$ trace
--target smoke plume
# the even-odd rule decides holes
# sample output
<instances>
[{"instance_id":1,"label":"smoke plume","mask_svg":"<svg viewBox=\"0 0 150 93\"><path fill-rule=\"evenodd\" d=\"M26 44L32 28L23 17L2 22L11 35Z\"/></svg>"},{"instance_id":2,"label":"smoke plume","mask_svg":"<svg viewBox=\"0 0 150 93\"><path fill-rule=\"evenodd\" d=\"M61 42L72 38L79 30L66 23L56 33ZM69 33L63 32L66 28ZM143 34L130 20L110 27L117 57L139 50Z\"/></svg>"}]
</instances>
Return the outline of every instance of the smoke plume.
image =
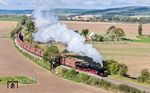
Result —
<instances>
[{"instance_id":1,"label":"smoke plume","mask_svg":"<svg viewBox=\"0 0 150 93\"><path fill-rule=\"evenodd\" d=\"M71 52L77 53L82 56L86 56L92 58L93 60L94 61L101 64L103 67L102 58L102 57L92 45L85 42L85 38L81 36L77 33L72 30L69 30L66 25L58 21L57 17L54 14L50 13L48 8L47 7L43 9L43 6L40 10L39 8L35 10L34 15L36 19L35 22L38 29L38 32L35 33L34 36L35 41L37 41L41 42L46 43L50 41L53 41L60 42L67 45L67 50Z\"/></svg>"}]
</instances>

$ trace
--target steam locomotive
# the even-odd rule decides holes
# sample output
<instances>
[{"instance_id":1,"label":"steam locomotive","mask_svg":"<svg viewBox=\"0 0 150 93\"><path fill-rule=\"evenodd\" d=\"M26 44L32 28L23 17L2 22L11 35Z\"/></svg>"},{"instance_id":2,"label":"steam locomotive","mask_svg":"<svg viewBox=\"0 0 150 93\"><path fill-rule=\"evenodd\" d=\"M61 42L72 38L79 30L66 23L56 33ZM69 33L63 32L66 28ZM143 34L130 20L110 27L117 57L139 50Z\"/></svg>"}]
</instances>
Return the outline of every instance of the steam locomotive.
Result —
<instances>
[{"instance_id":1,"label":"steam locomotive","mask_svg":"<svg viewBox=\"0 0 150 93\"><path fill-rule=\"evenodd\" d=\"M80 71L91 73L96 75L104 77L108 75L105 73L105 69L102 67L100 63L90 62L90 63L83 60L80 60L75 58L71 58L67 57L68 55L67 56L63 56L56 62L59 63L62 65L63 65L76 69Z\"/></svg>"},{"instance_id":2,"label":"steam locomotive","mask_svg":"<svg viewBox=\"0 0 150 93\"><path fill-rule=\"evenodd\" d=\"M88 72L96 75L102 76L103 76L103 77L108 75L103 71L105 71L103 67L98 63L92 62L92 60L89 61L89 62L77 59L73 57L72 58L67 56L68 55L62 55L64 56L60 56L57 60L56 58L55 63L66 66L79 70L84 72ZM44 55L44 51L42 49L36 48L32 46L31 46L23 41L23 37L22 37L21 33L18 33L17 37L16 42L20 47L26 50L31 53L40 57L43 57Z\"/></svg>"}]
</instances>

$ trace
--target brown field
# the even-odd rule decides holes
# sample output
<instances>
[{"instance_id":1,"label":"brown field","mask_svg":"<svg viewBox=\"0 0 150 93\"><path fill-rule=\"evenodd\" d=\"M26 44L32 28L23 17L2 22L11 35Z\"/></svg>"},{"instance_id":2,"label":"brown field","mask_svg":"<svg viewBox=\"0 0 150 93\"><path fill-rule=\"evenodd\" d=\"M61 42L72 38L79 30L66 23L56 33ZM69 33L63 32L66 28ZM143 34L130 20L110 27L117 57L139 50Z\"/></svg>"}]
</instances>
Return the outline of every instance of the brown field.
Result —
<instances>
[{"instance_id":1,"label":"brown field","mask_svg":"<svg viewBox=\"0 0 150 93\"><path fill-rule=\"evenodd\" d=\"M135 38L138 34L138 24L129 24L115 23L111 23L95 22L79 22L70 21L66 22L62 22L68 25L67 26L71 29L82 31L80 30L84 29L88 29L92 32L94 32L98 34L104 34L110 26L114 25L115 26L122 28L125 32L128 38ZM150 24L144 24L143 27L143 33L146 34L150 34Z\"/></svg>"},{"instance_id":2,"label":"brown field","mask_svg":"<svg viewBox=\"0 0 150 93\"><path fill-rule=\"evenodd\" d=\"M127 65L128 65L129 69L129 75L133 76L137 76L139 75L141 70L145 68L148 68L150 71L150 43L117 43L119 44L111 43L93 43L94 47L103 55L105 59L114 59L118 61ZM138 24L130 24L112 23L107 23L89 22L63 22L71 29L77 30L76 29L80 30L88 28L91 31L96 32L94 33L104 34L107 29L111 26L114 25L123 28L126 34L129 38L135 38L137 36ZM143 30L144 34L150 34L150 24L144 24L143 26Z\"/></svg>"},{"instance_id":3,"label":"brown field","mask_svg":"<svg viewBox=\"0 0 150 93\"><path fill-rule=\"evenodd\" d=\"M129 69L128 74L132 76L136 76L136 77L140 74L141 70L146 68L150 70L150 43L115 43L117 44L113 43L93 43L94 47L103 55L104 59L114 59L121 63L123 63L127 65Z\"/></svg>"},{"instance_id":4,"label":"brown field","mask_svg":"<svg viewBox=\"0 0 150 93\"><path fill-rule=\"evenodd\" d=\"M0 86L0 93L113 93L102 89L86 85L76 83L66 80L59 78L53 75L47 71L41 68L37 65L32 63L31 61L27 59L23 56L19 54L15 48L14 49L12 40L6 38L0 38L0 76L20 76L18 75L24 76L28 76L33 78L37 80L38 83L33 85L19 86L19 88L17 89L8 89L7 90L6 85L2 86ZM0 36L11 31L12 29L16 24L16 22L10 22L6 21L8 22L0 22Z\"/></svg>"}]
</instances>

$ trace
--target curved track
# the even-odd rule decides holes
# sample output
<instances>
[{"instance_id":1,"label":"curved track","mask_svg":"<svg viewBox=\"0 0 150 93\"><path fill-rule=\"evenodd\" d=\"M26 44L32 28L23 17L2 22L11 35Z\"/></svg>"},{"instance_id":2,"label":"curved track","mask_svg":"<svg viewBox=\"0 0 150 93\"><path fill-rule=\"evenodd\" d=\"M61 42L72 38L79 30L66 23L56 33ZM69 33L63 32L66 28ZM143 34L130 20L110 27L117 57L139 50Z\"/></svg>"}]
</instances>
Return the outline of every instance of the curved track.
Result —
<instances>
[{"instance_id":1,"label":"curved track","mask_svg":"<svg viewBox=\"0 0 150 93\"><path fill-rule=\"evenodd\" d=\"M38 65L34 64L29 60L19 54L13 46L13 41L7 38L0 38L0 72L0 76L14 76L18 75L27 76L31 77L37 80L38 82L37 84L31 85L19 86L19 88L17 89L7 89L5 85L4 86L0 86L0 93L112 93L102 89L94 87L81 84L79 84L66 80L59 78L51 74L47 71L39 67ZM0 37L5 33L7 33L17 24L14 22L0 22Z\"/></svg>"}]
</instances>

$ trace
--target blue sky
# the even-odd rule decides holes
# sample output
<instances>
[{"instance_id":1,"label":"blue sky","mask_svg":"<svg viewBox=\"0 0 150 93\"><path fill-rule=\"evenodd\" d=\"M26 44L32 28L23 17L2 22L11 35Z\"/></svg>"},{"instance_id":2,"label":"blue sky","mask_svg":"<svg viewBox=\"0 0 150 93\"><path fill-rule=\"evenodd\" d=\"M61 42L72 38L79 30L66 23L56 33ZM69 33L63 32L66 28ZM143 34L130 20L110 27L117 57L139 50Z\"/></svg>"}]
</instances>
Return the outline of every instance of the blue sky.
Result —
<instances>
[{"instance_id":1,"label":"blue sky","mask_svg":"<svg viewBox=\"0 0 150 93\"><path fill-rule=\"evenodd\" d=\"M33 9L40 3L38 2L43 2L43 1L49 4L49 8L76 8L89 9L94 8L92 9L97 9L108 8L113 7L130 6L150 6L150 0L0 0L0 9Z\"/></svg>"}]
</instances>

